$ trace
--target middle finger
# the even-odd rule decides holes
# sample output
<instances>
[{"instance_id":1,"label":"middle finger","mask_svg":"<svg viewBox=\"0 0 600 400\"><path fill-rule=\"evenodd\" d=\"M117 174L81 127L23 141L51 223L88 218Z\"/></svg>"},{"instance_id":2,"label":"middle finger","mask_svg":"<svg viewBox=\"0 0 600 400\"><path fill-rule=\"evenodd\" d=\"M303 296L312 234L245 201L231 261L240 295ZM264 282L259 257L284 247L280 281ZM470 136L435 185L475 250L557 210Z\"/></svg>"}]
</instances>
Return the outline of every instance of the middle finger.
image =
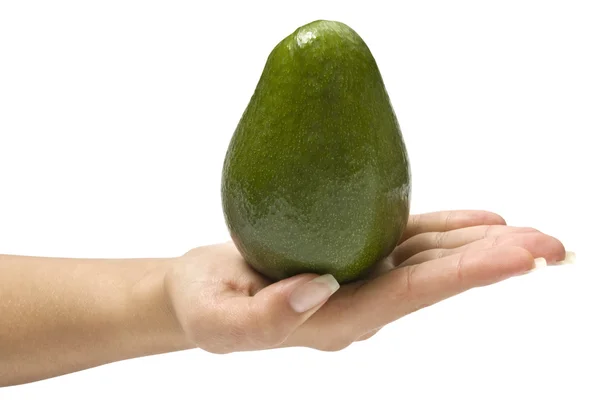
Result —
<instances>
[{"instance_id":1,"label":"middle finger","mask_svg":"<svg viewBox=\"0 0 600 400\"><path fill-rule=\"evenodd\" d=\"M537 232L534 228L513 227L502 225L481 225L442 232L430 232L422 233L410 238L396 247L391 255L391 259L394 265L400 264L411 257L421 252L433 249L450 249L460 247L478 240L489 238L493 238L507 234L516 233Z\"/></svg>"}]
</instances>

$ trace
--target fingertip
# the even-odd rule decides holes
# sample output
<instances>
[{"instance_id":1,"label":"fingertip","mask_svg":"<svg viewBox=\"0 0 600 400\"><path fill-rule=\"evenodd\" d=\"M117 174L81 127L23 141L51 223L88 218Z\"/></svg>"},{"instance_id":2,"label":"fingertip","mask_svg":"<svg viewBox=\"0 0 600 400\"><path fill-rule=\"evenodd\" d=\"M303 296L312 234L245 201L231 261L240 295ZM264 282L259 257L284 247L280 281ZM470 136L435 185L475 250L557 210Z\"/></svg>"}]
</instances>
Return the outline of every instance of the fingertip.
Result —
<instances>
[{"instance_id":1,"label":"fingertip","mask_svg":"<svg viewBox=\"0 0 600 400\"><path fill-rule=\"evenodd\" d=\"M461 212L454 212L451 219L454 219L448 228L455 229L481 225L507 225L507 223L503 217L496 213L484 210L465 210Z\"/></svg>"},{"instance_id":2,"label":"fingertip","mask_svg":"<svg viewBox=\"0 0 600 400\"><path fill-rule=\"evenodd\" d=\"M495 224L500 225L507 225L507 221L501 216L497 214L496 213L496 217L498 222Z\"/></svg>"},{"instance_id":3,"label":"fingertip","mask_svg":"<svg viewBox=\"0 0 600 400\"><path fill-rule=\"evenodd\" d=\"M515 246L508 246L504 247L498 247L497 250L500 254L501 266L505 270L507 277L510 276L520 275L528 272L532 270L536 267L536 260L531 252L521 247Z\"/></svg>"},{"instance_id":4,"label":"fingertip","mask_svg":"<svg viewBox=\"0 0 600 400\"><path fill-rule=\"evenodd\" d=\"M479 260L472 264L474 268L471 272L474 274L473 278L475 282L478 282L477 286L483 286L498 282L511 277L525 274L534 269L535 263L533 255L527 250L523 248L515 246L499 246L494 248L484 249L473 256ZM479 269L478 265L484 267Z\"/></svg>"},{"instance_id":5,"label":"fingertip","mask_svg":"<svg viewBox=\"0 0 600 400\"><path fill-rule=\"evenodd\" d=\"M340 286L336 279L330 274L324 274L294 287L288 298L289 305L295 312L301 314L314 309L319 306L322 306L340 287Z\"/></svg>"},{"instance_id":6,"label":"fingertip","mask_svg":"<svg viewBox=\"0 0 600 400\"><path fill-rule=\"evenodd\" d=\"M486 221L484 225L507 225L507 223L505 219L500 215L496 213L488 211L481 211L482 215L483 213L482 218Z\"/></svg>"},{"instance_id":7,"label":"fingertip","mask_svg":"<svg viewBox=\"0 0 600 400\"><path fill-rule=\"evenodd\" d=\"M266 287L255 295L255 300L261 303L281 304L286 302L296 313L302 313L311 309L324 302L340 288L340 286L336 279L330 274L320 275L312 273L303 273L276 282Z\"/></svg>"},{"instance_id":8,"label":"fingertip","mask_svg":"<svg viewBox=\"0 0 600 400\"><path fill-rule=\"evenodd\" d=\"M337 289L335 284L332 284L331 279L315 274L299 274L276 282L266 287L252 297L244 299L246 305L244 317L249 320L250 332L249 336L259 348L271 348L283 343L288 336L318 310Z\"/></svg>"},{"instance_id":9,"label":"fingertip","mask_svg":"<svg viewBox=\"0 0 600 400\"><path fill-rule=\"evenodd\" d=\"M575 264L576 260L576 253L572 251L567 251L566 250L565 255L560 261L556 262L557 265L571 264Z\"/></svg>"},{"instance_id":10,"label":"fingertip","mask_svg":"<svg viewBox=\"0 0 600 400\"><path fill-rule=\"evenodd\" d=\"M558 239L554 237L551 237L554 239L555 243L555 248L553 253L550 258L549 256L548 262L552 264L561 262L565 260L568 256L568 253L563 243Z\"/></svg>"},{"instance_id":11,"label":"fingertip","mask_svg":"<svg viewBox=\"0 0 600 400\"><path fill-rule=\"evenodd\" d=\"M318 277L318 274L310 273L302 273L286 278L280 280L272 283L257 294L257 296L261 294L266 295L271 295L275 293L281 294L286 296L297 287L298 287L309 281Z\"/></svg>"},{"instance_id":12,"label":"fingertip","mask_svg":"<svg viewBox=\"0 0 600 400\"><path fill-rule=\"evenodd\" d=\"M535 257L544 257L550 265L565 259L566 255L566 251L565 247L561 241L555 237L537 231L533 233L525 233L522 235L528 235L531 240L528 244L528 247Z\"/></svg>"}]
</instances>

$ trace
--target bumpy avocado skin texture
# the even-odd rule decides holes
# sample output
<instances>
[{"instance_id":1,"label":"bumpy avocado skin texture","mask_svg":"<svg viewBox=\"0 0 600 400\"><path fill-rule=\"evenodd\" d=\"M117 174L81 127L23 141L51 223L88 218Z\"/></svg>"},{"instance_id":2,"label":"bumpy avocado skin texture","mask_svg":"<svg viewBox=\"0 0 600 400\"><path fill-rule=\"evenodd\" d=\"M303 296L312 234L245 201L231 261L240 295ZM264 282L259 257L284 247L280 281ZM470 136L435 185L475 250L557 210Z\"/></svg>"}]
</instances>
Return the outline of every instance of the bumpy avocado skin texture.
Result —
<instances>
[{"instance_id":1,"label":"bumpy avocado skin texture","mask_svg":"<svg viewBox=\"0 0 600 400\"><path fill-rule=\"evenodd\" d=\"M345 24L333 21L318 20L301 27L279 43L270 54L254 93L232 137L225 159L222 178L222 204L226 222L233 241L247 262L256 270L275 281L306 272L321 274L330 273L342 284L363 278L370 268L394 249L407 223L411 193L411 173L404 140L377 65L368 47L357 33Z\"/></svg>"}]
</instances>

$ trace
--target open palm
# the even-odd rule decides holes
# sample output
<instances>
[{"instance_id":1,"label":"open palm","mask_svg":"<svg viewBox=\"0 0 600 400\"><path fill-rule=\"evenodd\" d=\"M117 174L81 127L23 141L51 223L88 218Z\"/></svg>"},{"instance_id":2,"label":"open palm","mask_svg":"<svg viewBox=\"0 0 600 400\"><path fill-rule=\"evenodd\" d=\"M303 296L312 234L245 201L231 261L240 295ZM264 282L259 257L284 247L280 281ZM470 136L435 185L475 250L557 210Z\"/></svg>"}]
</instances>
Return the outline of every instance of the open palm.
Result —
<instances>
[{"instance_id":1,"label":"open palm","mask_svg":"<svg viewBox=\"0 0 600 400\"><path fill-rule=\"evenodd\" d=\"M333 296L309 312L299 314L292 311L286 300L293 288L314 278L313 274L303 274L273 284L249 267L232 243L198 248L186 254L167 277L167 292L176 316L188 338L197 346L216 353L282 347L303 346L330 351L343 349L355 341L369 338L382 327L408 314L475 287L492 284L511 277L529 272L535 265L534 259L543 258L551 264L565 259L565 250L561 242L532 228L510 227L498 214L482 211L445 211L411 216L404 234L395 250L373 270L372 278L342 286Z\"/></svg>"}]
</instances>

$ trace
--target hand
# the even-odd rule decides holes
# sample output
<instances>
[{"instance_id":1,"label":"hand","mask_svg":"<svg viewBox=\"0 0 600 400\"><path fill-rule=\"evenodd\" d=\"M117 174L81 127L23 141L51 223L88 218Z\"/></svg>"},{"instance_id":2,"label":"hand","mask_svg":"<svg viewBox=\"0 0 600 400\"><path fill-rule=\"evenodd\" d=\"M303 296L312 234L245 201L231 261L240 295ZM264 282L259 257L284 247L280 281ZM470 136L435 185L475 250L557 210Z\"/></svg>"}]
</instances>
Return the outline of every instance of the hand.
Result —
<instances>
[{"instance_id":1,"label":"hand","mask_svg":"<svg viewBox=\"0 0 600 400\"><path fill-rule=\"evenodd\" d=\"M551 264L565 259L565 250L561 242L532 228L509 227L499 215L482 211L448 211L411 216L402 239L394 251L375 268L370 279L341 286L329 275L302 274L272 284L248 265L232 243L197 248L182 256L165 277L165 286L170 305L184 333L193 345L214 353L222 353L283 347L300 346L329 351L341 350L356 341L370 338L382 327L408 314L473 288L487 285L530 272L536 265L534 259L544 258Z\"/></svg>"}]
</instances>

